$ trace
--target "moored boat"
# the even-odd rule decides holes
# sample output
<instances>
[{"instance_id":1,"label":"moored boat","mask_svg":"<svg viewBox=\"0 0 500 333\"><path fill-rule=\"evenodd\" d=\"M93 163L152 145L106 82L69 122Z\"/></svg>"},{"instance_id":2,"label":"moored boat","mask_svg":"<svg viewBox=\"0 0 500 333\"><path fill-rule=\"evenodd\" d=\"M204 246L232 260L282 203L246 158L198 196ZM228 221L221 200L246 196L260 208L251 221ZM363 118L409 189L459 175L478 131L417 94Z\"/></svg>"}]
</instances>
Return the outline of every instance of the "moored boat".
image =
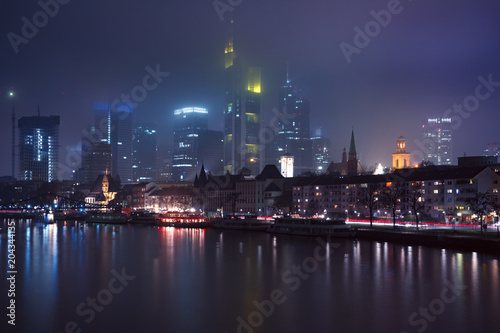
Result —
<instances>
[{"instance_id":1,"label":"moored boat","mask_svg":"<svg viewBox=\"0 0 500 333\"><path fill-rule=\"evenodd\" d=\"M351 229L351 226L346 224L344 219L333 219L331 220L327 219L305 218L292 218L287 217L276 219L274 224L267 230L272 233L290 234L297 235L320 236L347 237L352 237L355 235L355 231Z\"/></svg>"},{"instance_id":2,"label":"moored boat","mask_svg":"<svg viewBox=\"0 0 500 333\"><path fill-rule=\"evenodd\" d=\"M227 217L222 217L214 218L212 224L213 228L220 229L250 230L263 231L267 231L271 227L272 223L268 218L264 218L255 216L231 216Z\"/></svg>"},{"instance_id":3,"label":"moored boat","mask_svg":"<svg viewBox=\"0 0 500 333\"><path fill-rule=\"evenodd\" d=\"M93 212L88 212L86 217L85 222L90 223L96 223L117 224L125 224L127 221L127 215L123 213L115 212L109 212L95 211Z\"/></svg>"},{"instance_id":4,"label":"moored boat","mask_svg":"<svg viewBox=\"0 0 500 333\"><path fill-rule=\"evenodd\" d=\"M207 225L206 217L202 213L184 212L168 212L160 215L157 219L156 225L161 226L172 226L178 228L205 228Z\"/></svg>"}]
</instances>

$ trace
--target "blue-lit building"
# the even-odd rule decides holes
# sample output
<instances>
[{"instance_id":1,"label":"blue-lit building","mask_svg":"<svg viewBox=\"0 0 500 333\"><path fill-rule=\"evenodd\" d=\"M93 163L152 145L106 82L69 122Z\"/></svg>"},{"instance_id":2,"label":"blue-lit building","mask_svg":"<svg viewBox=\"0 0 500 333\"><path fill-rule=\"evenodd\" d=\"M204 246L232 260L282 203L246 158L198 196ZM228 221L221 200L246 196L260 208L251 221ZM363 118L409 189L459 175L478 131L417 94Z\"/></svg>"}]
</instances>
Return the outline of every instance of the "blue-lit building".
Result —
<instances>
[{"instance_id":1,"label":"blue-lit building","mask_svg":"<svg viewBox=\"0 0 500 333\"><path fill-rule=\"evenodd\" d=\"M18 120L18 125L20 137L19 144L19 179L25 181L30 181L34 180L51 182L57 179L59 155L59 132L60 116L41 116L38 112L38 116L22 117Z\"/></svg>"},{"instance_id":2,"label":"blue-lit building","mask_svg":"<svg viewBox=\"0 0 500 333\"><path fill-rule=\"evenodd\" d=\"M153 181L157 179L157 137L156 124L151 122L144 122L135 126L133 134L133 164L132 168L133 178L134 182Z\"/></svg>"},{"instance_id":3,"label":"blue-lit building","mask_svg":"<svg viewBox=\"0 0 500 333\"><path fill-rule=\"evenodd\" d=\"M174 180L179 181L193 181L197 172L201 166L202 161L199 158L199 150L200 132L207 130L208 124L208 112L205 108L193 107L189 107L180 109L174 111L174 142L172 167Z\"/></svg>"},{"instance_id":4,"label":"blue-lit building","mask_svg":"<svg viewBox=\"0 0 500 333\"><path fill-rule=\"evenodd\" d=\"M433 162L436 165L453 165L452 148L452 122L451 118L428 118L426 123L423 127L423 141L425 158L429 161Z\"/></svg>"}]
</instances>

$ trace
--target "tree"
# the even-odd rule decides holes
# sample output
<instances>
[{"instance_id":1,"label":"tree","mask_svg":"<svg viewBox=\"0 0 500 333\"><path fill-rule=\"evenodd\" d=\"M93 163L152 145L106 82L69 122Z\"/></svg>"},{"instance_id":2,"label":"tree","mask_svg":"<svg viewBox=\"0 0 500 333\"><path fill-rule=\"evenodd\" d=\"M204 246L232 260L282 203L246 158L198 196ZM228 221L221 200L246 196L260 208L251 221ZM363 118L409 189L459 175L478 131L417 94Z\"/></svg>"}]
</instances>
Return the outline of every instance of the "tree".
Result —
<instances>
[{"instance_id":1,"label":"tree","mask_svg":"<svg viewBox=\"0 0 500 333\"><path fill-rule=\"evenodd\" d=\"M373 216L376 205L379 205L377 194L378 194L377 187L375 183L369 183L367 184L362 184L358 192L358 202L366 208L368 209L370 217L370 228L373 224Z\"/></svg>"},{"instance_id":2,"label":"tree","mask_svg":"<svg viewBox=\"0 0 500 333\"><path fill-rule=\"evenodd\" d=\"M230 191L232 192L227 193L226 198L226 202L230 202L229 203L232 209L232 214L235 215L236 211L236 203L240 201L239 197L241 194L241 192L234 191Z\"/></svg>"},{"instance_id":3,"label":"tree","mask_svg":"<svg viewBox=\"0 0 500 333\"><path fill-rule=\"evenodd\" d=\"M491 196L489 192L484 193L478 191L473 197L466 199L466 203L471 211L479 217L479 221L481 229L481 233L483 233L483 215L487 214L489 208L491 204Z\"/></svg>"},{"instance_id":4,"label":"tree","mask_svg":"<svg viewBox=\"0 0 500 333\"><path fill-rule=\"evenodd\" d=\"M383 206L392 212L393 220L393 226L396 227L396 211L400 208L401 204L401 198L403 194L402 192L401 184L398 182L393 182L382 192L381 201Z\"/></svg>"},{"instance_id":5,"label":"tree","mask_svg":"<svg viewBox=\"0 0 500 333\"><path fill-rule=\"evenodd\" d=\"M411 182L407 184L409 187L406 192L405 198L408 205L415 214L416 218L416 225L417 231L419 228L419 213L424 212L425 208L425 203L423 200L423 185L419 182Z\"/></svg>"},{"instance_id":6,"label":"tree","mask_svg":"<svg viewBox=\"0 0 500 333\"><path fill-rule=\"evenodd\" d=\"M431 161L427 161L423 160L419 165L420 168L422 168L430 166L434 166L435 164Z\"/></svg>"}]
</instances>

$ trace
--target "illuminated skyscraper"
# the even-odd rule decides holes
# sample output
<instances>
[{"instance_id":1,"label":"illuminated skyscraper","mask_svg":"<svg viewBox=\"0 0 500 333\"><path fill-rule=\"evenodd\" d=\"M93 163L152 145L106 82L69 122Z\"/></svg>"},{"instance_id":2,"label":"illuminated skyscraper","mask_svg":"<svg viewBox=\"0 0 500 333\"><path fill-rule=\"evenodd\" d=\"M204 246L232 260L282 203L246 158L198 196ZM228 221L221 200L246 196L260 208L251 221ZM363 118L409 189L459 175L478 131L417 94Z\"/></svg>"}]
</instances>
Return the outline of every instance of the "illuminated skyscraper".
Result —
<instances>
[{"instance_id":1,"label":"illuminated skyscraper","mask_svg":"<svg viewBox=\"0 0 500 333\"><path fill-rule=\"evenodd\" d=\"M424 132L423 134L425 151L424 152L427 159L437 165L451 165L453 161L452 158L452 130L451 126L452 122L451 118L429 118L423 128Z\"/></svg>"},{"instance_id":2,"label":"illuminated skyscraper","mask_svg":"<svg viewBox=\"0 0 500 333\"><path fill-rule=\"evenodd\" d=\"M116 178L118 174L122 182L127 183L132 182L132 166L133 162L132 145L133 132L132 123L133 108L131 104L125 103L119 103L113 108L108 101L94 103L94 117L95 122L88 133L84 133L84 137L82 140L82 153L91 148L92 143L101 142L110 144L112 152L111 157L111 174Z\"/></svg>"},{"instance_id":3,"label":"illuminated skyscraper","mask_svg":"<svg viewBox=\"0 0 500 333\"><path fill-rule=\"evenodd\" d=\"M232 173L236 173L245 167L251 170L252 174L259 174L261 167L261 153L259 143L260 120L261 118L260 110L261 80L261 70L257 67L249 67L246 77L242 77L242 71L239 59L234 48L232 33L225 46L225 65L226 83L225 98L224 121L224 169Z\"/></svg>"},{"instance_id":4,"label":"illuminated skyscraper","mask_svg":"<svg viewBox=\"0 0 500 333\"><path fill-rule=\"evenodd\" d=\"M156 180L157 172L157 140L156 123L144 122L135 127L133 133L133 164L132 168L133 176L133 180L137 182L148 181L152 181Z\"/></svg>"},{"instance_id":5,"label":"illuminated skyscraper","mask_svg":"<svg viewBox=\"0 0 500 333\"><path fill-rule=\"evenodd\" d=\"M191 107L180 109L174 111L174 137L173 160L172 167L174 180L179 181L193 181L197 171L201 166L202 161L199 160L199 148L200 132L207 130L208 124L208 112L205 108Z\"/></svg>"},{"instance_id":6,"label":"illuminated skyscraper","mask_svg":"<svg viewBox=\"0 0 500 333\"><path fill-rule=\"evenodd\" d=\"M104 174L111 169L111 163L112 149L111 145L104 141L102 142L93 142L88 145L82 145L82 168L84 173L84 177L83 181L87 184L90 184L96 181L99 176Z\"/></svg>"},{"instance_id":7,"label":"illuminated skyscraper","mask_svg":"<svg viewBox=\"0 0 500 333\"><path fill-rule=\"evenodd\" d=\"M300 92L290 81L287 69L286 83L281 89L278 103L280 116L276 125L275 140L268 144L266 154L267 163L277 164L281 155L288 152L293 155L295 159L294 164L295 175L314 169L312 158L312 148L310 134L310 104L308 99L304 99L300 96Z\"/></svg>"},{"instance_id":8,"label":"illuminated skyscraper","mask_svg":"<svg viewBox=\"0 0 500 333\"><path fill-rule=\"evenodd\" d=\"M127 183L132 182L132 167L133 163L132 144L133 131L132 124L132 119L133 109L132 105L125 103L121 103L117 105L116 110L111 110L110 120L111 118L110 136L112 148L112 174L115 179L119 175L122 183Z\"/></svg>"},{"instance_id":9,"label":"illuminated skyscraper","mask_svg":"<svg viewBox=\"0 0 500 333\"><path fill-rule=\"evenodd\" d=\"M332 149L331 143L329 139L321 136L321 131L317 131L316 136L311 138L312 153L313 161L314 172L320 174L325 173L329 165L333 160L332 155Z\"/></svg>"},{"instance_id":10,"label":"illuminated skyscraper","mask_svg":"<svg viewBox=\"0 0 500 333\"><path fill-rule=\"evenodd\" d=\"M26 181L37 180L50 182L57 179L57 170L59 154L59 132L60 116L41 116L38 110L38 116L22 117L18 120L18 125L20 137L19 146L19 179Z\"/></svg>"}]
</instances>

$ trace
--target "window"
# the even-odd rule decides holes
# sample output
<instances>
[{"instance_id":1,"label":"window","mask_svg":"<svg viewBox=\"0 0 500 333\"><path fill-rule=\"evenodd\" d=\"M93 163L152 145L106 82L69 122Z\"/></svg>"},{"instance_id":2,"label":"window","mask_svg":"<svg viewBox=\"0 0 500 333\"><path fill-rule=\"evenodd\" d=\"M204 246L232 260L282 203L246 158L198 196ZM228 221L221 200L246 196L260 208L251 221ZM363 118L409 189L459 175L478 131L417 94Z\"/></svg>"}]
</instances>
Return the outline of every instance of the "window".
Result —
<instances>
[{"instance_id":1,"label":"window","mask_svg":"<svg viewBox=\"0 0 500 333\"><path fill-rule=\"evenodd\" d=\"M432 192L435 194L439 194L439 189L438 191L437 189Z\"/></svg>"},{"instance_id":2,"label":"window","mask_svg":"<svg viewBox=\"0 0 500 333\"><path fill-rule=\"evenodd\" d=\"M449 194L453 193L453 190L452 189L447 189L447 193L451 193Z\"/></svg>"}]
</instances>

